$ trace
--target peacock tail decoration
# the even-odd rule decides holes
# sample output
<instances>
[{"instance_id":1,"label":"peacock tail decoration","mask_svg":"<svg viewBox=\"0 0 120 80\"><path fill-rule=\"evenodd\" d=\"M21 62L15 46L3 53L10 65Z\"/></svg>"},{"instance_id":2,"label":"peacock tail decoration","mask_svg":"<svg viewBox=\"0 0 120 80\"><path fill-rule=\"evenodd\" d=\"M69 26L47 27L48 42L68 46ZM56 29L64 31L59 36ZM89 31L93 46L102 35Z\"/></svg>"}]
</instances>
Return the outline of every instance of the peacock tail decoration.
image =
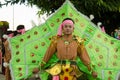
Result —
<instances>
[{"instance_id":1,"label":"peacock tail decoration","mask_svg":"<svg viewBox=\"0 0 120 80\"><path fill-rule=\"evenodd\" d=\"M66 0L62 6L54 13L42 24L40 26L36 26L25 33L25 34L11 38L9 42L11 49L12 53L11 51L12 57L10 63L11 74L12 76L12 80L20 80L24 78L25 79L33 75L32 71L34 67L39 67L39 65L42 61L43 56L45 55L46 50L48 47L52 38L53 35L54 37L57 33L57 30L59 26L63 19L68 17L72 18L75 22L75 26L74 35L76 35L84 39L85 39L85 43L84 43L91 60L93 69L98 73L98 78L95 80L117 80L119 76L120 70L120 41L104 33L94 24L93 24L89 18L78 11L75 8L72 3L68 0ZM88 78L91 80L93 80L90 73L78 57L77 61L79 68L87 74L88 74ZM42 70L39 74L42 79L43 80L47 80L49 74L47 72L43 71ZM56 55L54 54L47 64L44 66L48 66L56 61L57 61Z\"/></svg>"}]
</instances>

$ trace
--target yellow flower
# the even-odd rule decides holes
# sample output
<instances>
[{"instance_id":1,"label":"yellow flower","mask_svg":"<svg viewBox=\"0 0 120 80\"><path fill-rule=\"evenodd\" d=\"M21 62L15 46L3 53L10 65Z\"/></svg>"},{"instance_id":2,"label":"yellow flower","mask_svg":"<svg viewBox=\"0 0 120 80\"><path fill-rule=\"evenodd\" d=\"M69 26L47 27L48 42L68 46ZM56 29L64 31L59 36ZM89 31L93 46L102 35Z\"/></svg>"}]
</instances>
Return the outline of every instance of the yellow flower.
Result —
<instances>
[{"instance_id":1,"label":"yellow flower","mask_svg":"<svg viewBox=\"0 0 120 80\"><path fill-rule=\"evenodd\" d=\"M58 75L61 71L61 64L56 64L56 65L49 69L45 70L47 72L51 74L52 75Z\"/></svg>"}]
</instances>

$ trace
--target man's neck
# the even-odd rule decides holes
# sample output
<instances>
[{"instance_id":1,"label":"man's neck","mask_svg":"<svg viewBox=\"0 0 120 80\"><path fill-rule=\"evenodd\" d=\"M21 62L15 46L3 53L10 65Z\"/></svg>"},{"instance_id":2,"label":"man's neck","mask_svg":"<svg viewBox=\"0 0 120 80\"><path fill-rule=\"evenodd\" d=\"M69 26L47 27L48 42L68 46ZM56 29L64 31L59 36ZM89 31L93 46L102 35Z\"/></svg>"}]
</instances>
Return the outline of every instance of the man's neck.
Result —
<instances>
[{"instance_id":1,"label":"man's neck","mask_svg":"<svg viewBox=\"0 0 120 80\"><path fill-rule=\"evenodd\" d=\"M72 39L72 34L68 35L63 35L63 39L64 38L68 40Z\"/></svg>"}]
</instances>

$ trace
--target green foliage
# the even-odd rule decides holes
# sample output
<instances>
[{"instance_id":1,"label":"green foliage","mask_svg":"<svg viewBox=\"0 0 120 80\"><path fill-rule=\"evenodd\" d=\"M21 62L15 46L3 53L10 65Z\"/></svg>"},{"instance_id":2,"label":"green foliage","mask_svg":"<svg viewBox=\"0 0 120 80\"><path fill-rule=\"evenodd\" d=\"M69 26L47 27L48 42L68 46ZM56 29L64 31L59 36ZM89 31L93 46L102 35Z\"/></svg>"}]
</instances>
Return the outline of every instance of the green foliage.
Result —
<instances>
[{"instance_id":1,"label":"green foliage","mask_svg":"<svg viewBox=\"0 0 120 80\"><path fill-rule=\"evenodd\" d=\"M118 0L108 0L110 1L106 0L102 1L104 0L70 0L75 6L76 8L84 13L88 14L89 13L94 13L98 14L99 13L100 15L101 11L103 12L110 11L116 11L114 12L120 11L120 1ZM31 5L36 5L37 7L41 9L40 14L42 14L46 13L50 14L54 12L56 10L62 5L65 0L58 0L60 1L56 0L41 0L43 1L39 0L5 0L6 2L2 4L0 1L0 6L11 4L11 5L14 4L25 4L29 5L33 6Z\"/></svg>"}]
</instances>

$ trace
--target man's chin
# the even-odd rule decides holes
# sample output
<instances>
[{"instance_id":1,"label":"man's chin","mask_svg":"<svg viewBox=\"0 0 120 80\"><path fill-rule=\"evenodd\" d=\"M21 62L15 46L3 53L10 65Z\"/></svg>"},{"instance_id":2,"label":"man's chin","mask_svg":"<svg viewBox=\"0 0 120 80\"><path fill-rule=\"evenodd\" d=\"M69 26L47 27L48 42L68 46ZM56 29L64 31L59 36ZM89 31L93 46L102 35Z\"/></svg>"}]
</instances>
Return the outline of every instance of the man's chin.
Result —
<instances>
[{"instance_id":1,"label":"man's chin","mask_svg":"<svg viewBox=\"0 0 120 80\"><path fill-rule=\"evenodd\" d=\"M73 33L66 33L66 35L71 35Z\"/></svg>"}]
</instances>

